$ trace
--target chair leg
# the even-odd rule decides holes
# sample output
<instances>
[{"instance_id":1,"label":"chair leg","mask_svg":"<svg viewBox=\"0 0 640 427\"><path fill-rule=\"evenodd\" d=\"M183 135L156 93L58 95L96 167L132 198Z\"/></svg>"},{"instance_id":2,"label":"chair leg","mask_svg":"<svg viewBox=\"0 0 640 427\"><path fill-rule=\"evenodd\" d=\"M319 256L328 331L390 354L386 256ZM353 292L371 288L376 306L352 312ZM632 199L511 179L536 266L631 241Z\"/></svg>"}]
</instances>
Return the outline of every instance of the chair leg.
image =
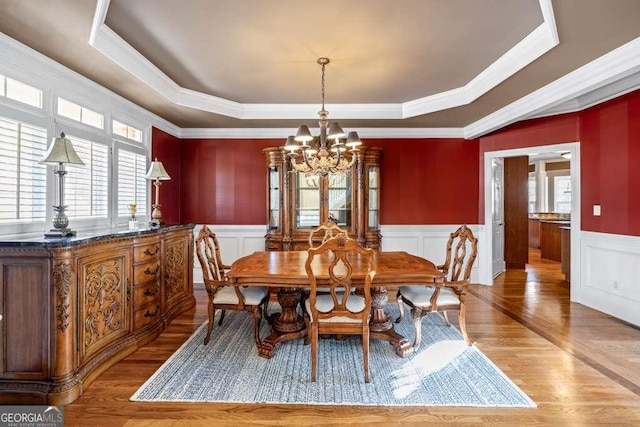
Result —
<instances>
[{"instance_id":1,"label":"chair leg","mask_svg":"<svg viewBox=\"0 0 640 427\"><path fill-rule=\"evenodd\" d=\"M308 345L311 341L311 325L309 317L307 313L305 312L303 316L303 318L305 325L306 329L306 333L304 341L304 345Z\"/></svg>"},{"instance_id":2,"label":"chair leg","mask_svg":"<svg viewBox=\"0 0 640 427\"><path fill-rule=\"evenodd\" d=\"M413 309L411 310L414 327L415 333L415 340L413 346L414 353L418 350L421 342L421 322L423 315L422 310L417 307L413 307Z\"/></svg>"},{"instance_id":3,"label":"chair leg","mask_svg":"<svg viewBox=\"0 0 640 427\"><path fill-rule=\"evenodd\" d=\"M223 309L221 312L221 317L220 317L218 325L221 326L224 318L225 316L226 310Z\"/></svg>"},{"instance_id":4,"label":"chair leg","mask_svg":"<svg viewBox=\"0 0 640 427\"><path fill-rule=\"evenodd\" d=\"M252 311L252 314L254 318L254 340L256 344L257 347L260 347L261 343L259 332L262 316L262 310L261 306L255 306Z\"/></svg>"},{"instance_id":5,"label":"chair leg","mask_svg":"<svg viewBox=\"0 0 640 427\"><path fill-rule=\"evenodd\" d=\"M443 311L442 313L447 326L451 326L450 320L448 318L448 313L447 311Z\"/></svg>"},{"instance_id":6,"label":"chair leg","mask_svg":"<svg viewBox=\"0 0 640 427\"><path fill-rule=\"evenodd\" d=\"M318 335L317 324L312 323L312 330L311 335L312 333L311 342L311 381L314 382L316 381L317 354L318 340Z\"/></svg>"},{"instance_id":7,"label":"chair leg","mask_svg":"<svg viewBox=\"0 0 640 427\"><path fill-rule=\"evenodd\" d=\"M397 318L395 322L400 323L404 318L404 303L403 298L400 292L398 292L396 298L398 306L400 313L399 317Z\"/></svg>"},{"instance_id":8,"label":"chair leg","mask_svg":"<svg viewBox=\"0 0 640 427\"><path fill-rule=\"evenodd\" d=\"M208 317L209 319L207 333L204 340L204 345L207 345L209 343L210 339L213 329L214 325L214 321L215 311L212 299L211 297L208 306Z\"/></svg>"},{"instance_id":9,"label":"chair leg","mask_svg":"<svg viewBox=\"0 0 640 427\"><path fill-rule=\"evenodd\" d=\"M364 363L365 383L370 383L369 372L369 330L368 326L363 328L363 337L362 335L363 343L363 359Z\"/></svg>"},{"instance_id":10,"label":"chair leg","mask_svg":"<svg viewBox=\"0 0 640 427\"><path fill-rule=\"evenodd\" d=\"M459 326L464 339L467 345L471 345L471 343L467 334L466 327L466 322L465 318L466 312L466 305L464 302L460 304L459 315Z\"/></svg>"}]
</instances>

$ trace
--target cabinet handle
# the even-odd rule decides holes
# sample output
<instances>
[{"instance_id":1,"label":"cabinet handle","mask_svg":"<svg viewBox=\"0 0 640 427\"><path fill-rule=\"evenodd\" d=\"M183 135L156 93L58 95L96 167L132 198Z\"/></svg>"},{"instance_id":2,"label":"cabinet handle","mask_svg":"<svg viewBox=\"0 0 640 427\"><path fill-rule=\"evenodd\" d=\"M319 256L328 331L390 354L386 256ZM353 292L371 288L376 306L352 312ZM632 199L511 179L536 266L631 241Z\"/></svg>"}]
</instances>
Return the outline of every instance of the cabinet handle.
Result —
<instances>
[{"instance_id":1,"label":"cabinet handle","mask_svg":"<svg viewBox=\"0 0 640 427\"><path fill-rule=\"evenodd\" d=\"M156 295L156 292L154 292L148 289L146 289L144 293L145 296L151 296Z\"/></svg>"},{"instance_id":2,"label":"cabinet handle","mask_svg":"<svg viewBox=\"0 0 640 427\"><path fill-rule=\"evenodd\" d=\"M156 311L152 313L151 313L148 309L144 315L144 317L155 317L157 315L159 308L159 306L156 306Z\"/></svg>"},{"instance_id":3,"label":"cabinet handle","mask_svg":"<svg viewBox=\"0 0 640 427\"><path fill-rule=\"evenodd\" d=\"M157 274L159 269L159 265L157 266L156 266L155 270L152 271L148 266L144 272L144 273L148 275L155 275Z\"/></svg>"},{"instance_id":4,"label":"cabinet handle","mask_svg":"<svg viewBox=\"0 0 640 427\"><path fill-rule=\"evenodd\" d=\"M159 245L156 245L155 250L156 251L152 252L148 249L147 248L144 252L145 255L151 256L156 255L159 251L160 248Z\"/></svg>"}]
</instances>

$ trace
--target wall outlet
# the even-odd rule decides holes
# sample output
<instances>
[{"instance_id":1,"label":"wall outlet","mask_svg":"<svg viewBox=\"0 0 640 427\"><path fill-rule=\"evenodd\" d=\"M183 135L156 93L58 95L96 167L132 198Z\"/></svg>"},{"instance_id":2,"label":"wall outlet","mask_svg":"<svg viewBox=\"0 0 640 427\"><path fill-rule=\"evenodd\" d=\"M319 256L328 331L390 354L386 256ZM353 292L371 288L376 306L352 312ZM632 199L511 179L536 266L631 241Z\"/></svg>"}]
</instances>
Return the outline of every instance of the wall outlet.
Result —
<instances>
[{"instance_id":1,"label":"wall outlet","mask_svg":"<svg viewBox=\"0 0 640 427\"><path fill-rule=\"evenodd\" d=\"M593 208L593 215L596 216L600 216L601 214L601 206L599 205L594 205Z\"/></svg>"}]
</instances>

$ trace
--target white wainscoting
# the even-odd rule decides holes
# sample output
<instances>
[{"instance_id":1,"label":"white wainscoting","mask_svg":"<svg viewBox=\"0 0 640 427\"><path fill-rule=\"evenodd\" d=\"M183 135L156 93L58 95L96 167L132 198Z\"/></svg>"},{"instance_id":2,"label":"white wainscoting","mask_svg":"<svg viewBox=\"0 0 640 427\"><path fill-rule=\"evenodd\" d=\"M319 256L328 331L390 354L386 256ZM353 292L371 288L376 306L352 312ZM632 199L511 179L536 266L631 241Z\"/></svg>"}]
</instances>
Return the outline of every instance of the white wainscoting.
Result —
<instances>
[{"instance_id":1,"label":"white wainscoting","mask_svg":"<svg viewBox=\"0 0 640 427\"><path fill-rule=\"evenodd\" d=\"M583 231L581 235L581 278L580 303L633 324L640 326L640 237L589 232Z\"/></svg>"},{"instance_id":2,"label":"white wainscoting","mask_svg":"<svg viewBox=\"0 0 640 427\"><path fill-rule=\"evenodd\" d=\"M403 251L432 260L436 265L444 262L446 244L450 233L457 229L460 225L392 225L388 226L381 226L382 242L382 251ZM226 264L230 264L237 259L257 251L264 251L265 245L266 225L207 225L215 233L220 243L222 260ZM472 283L480 283L479 278L484 277L481 271L483 264L480 260L483 255L481 250L484 237L482 226L469 225L479 241L478 257L475 262L471 277ZM197 258L194 262L194 283L203 283L202 271ZM197 225L194 229L194 238L197 236L202 225Z\"/></svg>"},{"instance_id":3,"label":"white wainscoting","mask_svg":"<svg viewBox=\"0 0 640 427\"><path fill-rule=\"evenodd\" d=\"M244 256L249 255L257 251L265 251L265 245L266 225L207 225L217 236L220 246L221 255L223 263L231 265L236 259ZM202 270L194 252L194 284L203 284ZM197 237L202 225L196 225L194 229L194 241Z\"/></svg>"},{"instance_id":4,"label":"white wainscoting","mask_svg":"<svg viewBox=\"0 0 640 427\"><path fill-rule=\"evenodd\" d=\"M437 265L442 264L445 260L447 242L450 234L458 228L461 224L451 225L393 225L381 226L382 243L381 250L386 251L404 251L430 260ZM484 226L474 225L467 225L478 239L478 254L472 270L471 283L488 283L480 279L487 275L481 270L486 263L481 262L484 256L482 252L484 238Z\"/></svg>"}]
</instances>

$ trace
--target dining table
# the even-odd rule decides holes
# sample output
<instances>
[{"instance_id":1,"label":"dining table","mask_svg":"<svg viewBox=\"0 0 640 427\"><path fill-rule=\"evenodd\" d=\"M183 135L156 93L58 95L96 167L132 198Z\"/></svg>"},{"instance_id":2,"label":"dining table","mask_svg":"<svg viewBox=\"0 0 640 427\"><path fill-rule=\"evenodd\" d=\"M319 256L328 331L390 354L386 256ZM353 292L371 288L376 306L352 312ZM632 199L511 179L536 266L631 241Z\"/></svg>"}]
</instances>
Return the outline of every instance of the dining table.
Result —
<instances>
[{"instance_id":1,"label":"dining table","mask_svg":"<svg viewBox=\"0 0 640 427\"><path fill-rule=\"evenodd\" d=\"M260 251L235 260L227 274L229 282L242 286L267 286L276 289L278 302L282 311L273 315L271 319L272 330L269 336L261 341L258 350L260 357L269 358L274 356L278 344L290 340L305 337L307 333L303 317L298 310L304 287L310 286L305 267L308 251ZM424 258L400 251L376 251L375 256L377 265L376 272L371 288L371 299L370 338L384 340L390 342L399 356L405 357L413 352L413 347L407 338L395 331L393 322L384 309L388 301L388 287L395 287L403 285L426 286L442 286L445 279L445 273L437 269L434 263ZM320 286L328 284L327 268L331 260L330 253L315 257L311 266ZM352 287L362 286L368 269L367 263L356 254L350 259L353 268L352 279Z\"/></svg>"}]
</instances>

